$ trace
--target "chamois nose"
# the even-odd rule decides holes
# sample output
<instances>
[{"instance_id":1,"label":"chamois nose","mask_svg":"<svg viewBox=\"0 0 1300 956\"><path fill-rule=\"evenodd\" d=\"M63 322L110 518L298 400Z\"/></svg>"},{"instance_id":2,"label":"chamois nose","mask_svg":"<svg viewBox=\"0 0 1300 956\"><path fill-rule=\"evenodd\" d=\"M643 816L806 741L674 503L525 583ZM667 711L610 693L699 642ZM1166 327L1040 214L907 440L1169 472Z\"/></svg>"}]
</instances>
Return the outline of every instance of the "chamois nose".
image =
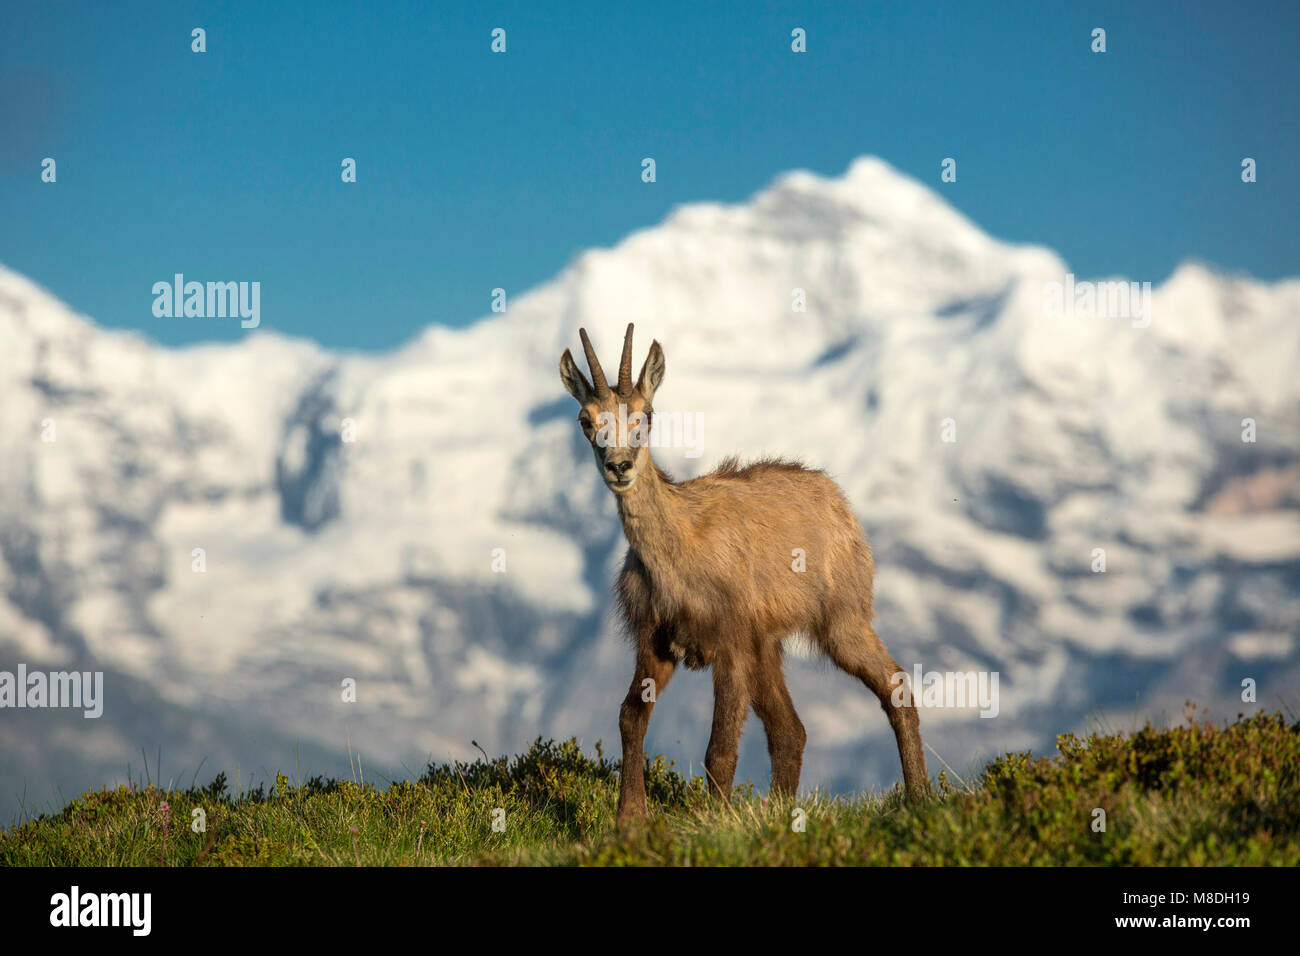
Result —
<instances>
[{"instance_id":1,"label":"chamois nose","mask_svg":"<svg viewBox=\"0 0 1300 956\"><path fill-rule=\"evenodd\" d=\"M632 467L632 461L607 461L605 464L605 469L616 481L622 481L627 473Z\"/></svg>"}]
</instances>

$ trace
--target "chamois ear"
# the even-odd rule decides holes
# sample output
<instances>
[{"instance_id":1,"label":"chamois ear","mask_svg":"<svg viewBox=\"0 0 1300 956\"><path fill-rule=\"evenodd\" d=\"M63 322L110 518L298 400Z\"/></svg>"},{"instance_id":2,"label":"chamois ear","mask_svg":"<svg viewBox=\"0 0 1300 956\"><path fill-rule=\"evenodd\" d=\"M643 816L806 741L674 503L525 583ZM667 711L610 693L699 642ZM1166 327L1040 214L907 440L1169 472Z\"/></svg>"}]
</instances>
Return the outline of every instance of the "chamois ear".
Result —
<instances>
[{"instance_id":1,"label":"chamois ear","mask_svg":"<svg viewBox=\"0 0 1300 956\"><path fill-rule=\"evenodd\" d=\"M650 347L649 353L638 378L637 387L647 402L652 401L655 393L662 382L665 372L665 361L663 351L656 339Z\"/></svg>"},{"instance_id":2,"label":"chamois ear","mask_svg":"<svg viewBox=\"0 0 1300 956\"><path fill-rule=\"evenodd\" d=\"M569 394L581 404L586 404L593 397L593 388L576 364L569 349L566 349L561 358L559 368L561 380Z\"/></svg>"}]
</instances>

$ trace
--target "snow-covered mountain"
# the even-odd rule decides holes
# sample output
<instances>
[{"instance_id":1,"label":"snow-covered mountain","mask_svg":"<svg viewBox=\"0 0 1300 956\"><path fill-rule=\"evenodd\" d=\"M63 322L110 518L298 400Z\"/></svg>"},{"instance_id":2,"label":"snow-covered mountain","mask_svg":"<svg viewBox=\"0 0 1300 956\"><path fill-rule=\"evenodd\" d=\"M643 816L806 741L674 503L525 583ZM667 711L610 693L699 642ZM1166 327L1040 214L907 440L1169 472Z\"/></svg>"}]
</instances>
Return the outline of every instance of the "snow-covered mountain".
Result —
<instances>
[{"instance_id":1,"label":"snow-covered mountain","mask_svg":"<svg viewBox=\"0 0 1300 956\"><path fill-rule=\"evenodd\" d=\"M927 188L866 157L836 180L792 172L742 205L691 204L613 248L588 251L556 278L467 329L435 327L388 356L337 354L258 330L236 345L168 349L93 325L20 276L0 270L0 668L104 670L105 714L96 721L68 711L0 710L0 810L8 820L20 801L41 808L162 759L162 778L266 777L279 770L348 775L348 748L371 773L416 774L427 760L520 750L536 735L602 738L616 752L616 715L632 666L609 609L609 589L626 544L557 375L558 358L584 325L612 365L627 321L637 323L637 364L656 337L668 360L656 410L696 415L700 455L660 448L657 461L680 478L708 471L726 456L789 455L826 470L845 487L876 549L878 630L905 668L999 671L1001 699L996 719L956 710L922 712L924 738L961 774L996 750L1050 747L1055 733L1178 713L1186 697L1235 714L1243 678L1257 680L1261 705L1295 702L1300 622L1300 280L1263 284L1188 263L1153 291L1147 325L1124 317L1054 314L1047 291L1070 270L1052 251L994 241ZM803 786L887 786L898 778L897 754L878 704L850 679L815 661L791 660L791 689L810 735ZM647 746L698 770L708 733L708 675L681 673L661 699ZM762 729L750 722L740 771L767 785ZM343 679L356 680L356 703L342 701Z\"/></svg>"}]
</instances>

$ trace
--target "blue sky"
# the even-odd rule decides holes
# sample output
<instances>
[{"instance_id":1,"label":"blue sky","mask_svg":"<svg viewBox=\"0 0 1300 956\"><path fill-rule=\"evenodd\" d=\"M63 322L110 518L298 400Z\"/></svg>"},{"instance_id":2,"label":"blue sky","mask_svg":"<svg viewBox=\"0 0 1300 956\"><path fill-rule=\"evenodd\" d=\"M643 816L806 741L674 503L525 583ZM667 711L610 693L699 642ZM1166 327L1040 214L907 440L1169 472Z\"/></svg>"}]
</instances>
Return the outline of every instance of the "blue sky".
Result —
<instances>
[{"instance_id":1,"label":"blue sky","mask_svg":"<svg viewBox=\"0 0 1300 956\"><path fill-rule=\"evenodd\" d=\"M791 167L837 175L859 154L874 154L930 184L995 237L1052 246L1078 274L1160 281L1182 260L1194 257L1265 279L1300 274L1299 3L1120 3L871 3L567 3L550 10L533 3L281 3L260 5L161 3L8 5L0 32L0 260L108 326L133 328L169 344L244 336L237 321L154 318L151 285L181 271L194 280L260 280L262 327L351 349L390 349L431 323L464 324L488 313L494 286L516 294L554 275L583 247L611 244L687 201L743 199ZM958 160L958 183L939 184L940 160ZM790 53L790 30L807 29L808 54ZM490 53L490 30L507 29L507 54ZM358 183L339 181L345 155L358 160ZM207 29L207 53L190 52L190 30ZM1244 156L1258 161L1258 183L1239 180ZM1093 27L1107 29L1107 53L1089 51ZM56 158L58 183L41 183L40 162ZM640 161L656 158L658 182L642 183Z\"/></svg>"}]
</instances>

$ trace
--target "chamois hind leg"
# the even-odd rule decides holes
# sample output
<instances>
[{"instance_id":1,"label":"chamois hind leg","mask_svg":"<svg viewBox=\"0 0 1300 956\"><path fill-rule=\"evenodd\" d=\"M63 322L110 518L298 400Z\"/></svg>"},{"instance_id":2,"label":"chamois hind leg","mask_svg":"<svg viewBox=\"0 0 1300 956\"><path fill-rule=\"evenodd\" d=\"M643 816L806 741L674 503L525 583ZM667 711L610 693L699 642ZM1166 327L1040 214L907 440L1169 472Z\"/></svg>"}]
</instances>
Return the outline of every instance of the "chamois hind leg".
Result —
<instances>
[{"instance_id":1,"label":"chamois hind leg","mask_svg":"<svg viewBox=\"0 0 1300 956\"><path fill-rule=\"evenodd\" d=\"M859 616L847 616L833 622L822 636L821 644L828 655L839 668L861 680L877 697L895 733L907 795L911 798L917 798L929 793L930 785L924 758L917 711L911 699L904 704L894 704L893 693L897 685L893 676L902 672L870 625Z\"/></svg>"},{"instance_id":2,"label":"chamois hind leg","mask_svg":"<svg viewBox=\"0 0 1300 956\"><path fill-rule=\"evenodd\" d=\"M738 758L739 743L752 698L749 683L752 663L736 649L715 661L713 667L714 692L715 696L712 729L705 759L705 766L710 792L717 798L724 801L730 800Z\"/></svg>"},{"instance_id":3,"label":"chamois hind leg","mask_svg":"<svg viewBox=\"0 0 1300 956\"><path fill-rule=\"evenodd\" d=\"M796 712L787 687L782 667L780 642L761 642L758 648L758 667L754 679L754 710L764 725L771 762L771 792L773 796L794 794L797 790L806 738L806 732Z\"/></svg>"},{"instance_id":4,"label":"chamois hind leg","mask_svg":"<svg viewBox=\"0 0 1300 956\"><path fill-rule=\"evenodd\" d=\"M620 825L647 817L647 804L644 775L645 766L644 741L656 697L666 687L674 672L676 664L673 660L659 656L647 642L638 646L635 675L620 709L620 728L622 748L622 761L620 779L620 793L616 820Z\"/></svg>"}]
</instances>

